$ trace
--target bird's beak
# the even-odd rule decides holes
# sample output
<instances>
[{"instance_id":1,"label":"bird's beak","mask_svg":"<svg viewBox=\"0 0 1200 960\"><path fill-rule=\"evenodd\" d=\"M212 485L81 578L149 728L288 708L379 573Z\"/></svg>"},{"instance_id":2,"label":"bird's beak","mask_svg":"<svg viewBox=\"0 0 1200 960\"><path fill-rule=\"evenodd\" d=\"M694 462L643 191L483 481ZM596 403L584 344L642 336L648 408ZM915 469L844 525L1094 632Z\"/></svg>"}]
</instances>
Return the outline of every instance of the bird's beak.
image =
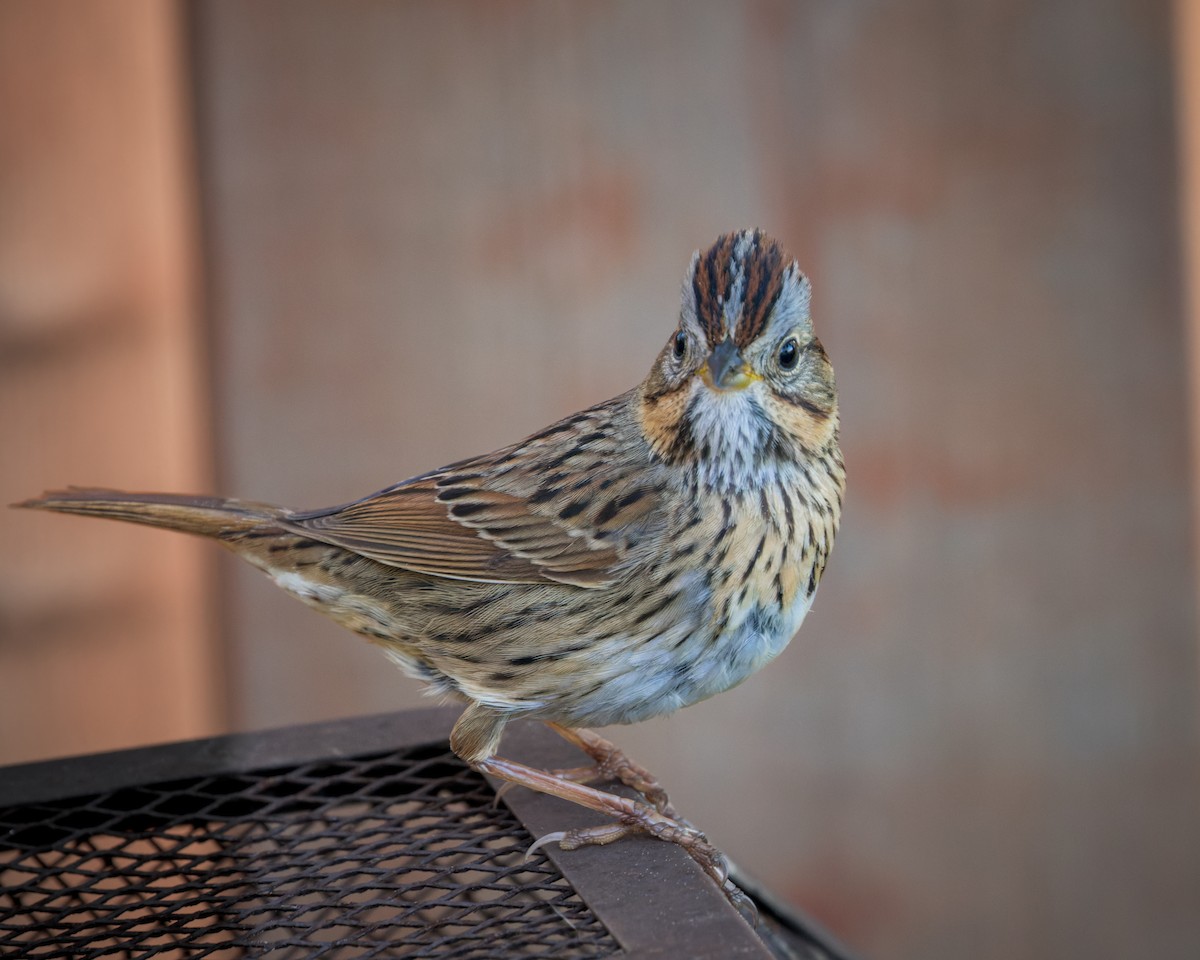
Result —
<instances>
[{"instance_id":1,"label":"bird's beak","mask_svg":"<svg viewBox=\"0 0 1200 960\"><path fill-rule=\"evenodd\" d=\"M754 380L759 379L744 362L734 342L730 339L726 339L716 346L699 372L708 386L719 391L739 391L749 386Z\"/></svg>"}]
</instances>

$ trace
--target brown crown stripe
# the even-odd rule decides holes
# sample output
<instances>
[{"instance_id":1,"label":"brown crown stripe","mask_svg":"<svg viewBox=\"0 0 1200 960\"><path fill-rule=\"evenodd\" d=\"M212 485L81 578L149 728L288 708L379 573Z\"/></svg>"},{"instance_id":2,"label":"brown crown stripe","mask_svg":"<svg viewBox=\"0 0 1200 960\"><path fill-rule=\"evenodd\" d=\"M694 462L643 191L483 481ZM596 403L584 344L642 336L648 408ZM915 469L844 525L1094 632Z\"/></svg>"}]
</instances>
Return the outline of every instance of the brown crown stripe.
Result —
<instances>
[{"instance_id":1,"label":"brown crown stripe","mask_svg":"<svg viewBox=\"0 0 1200 960\"><path fill-rule=\"evenodd\" d=\"M741 265L744 276L743 302L733 335L737 346L744 348L762 334L782 290L788 262L778 244L760 231L754 231L749 245L741 262L735 257L735 245L742 234L730 233L722 236L699 257L692 284L697 317L703 328L710 347L714 347L730 334L725 325L724 304L731 294L737 269Z\"/></svg>"},{"instance_id":2,"label":"brown crown stripe","mask_svg":"<svg viewBox=\"0 0 1200 960\"><path fill-rule=\"evenodd\" d=\"M735 341L739 348L745 348L764 332L769 318L782 290L786 268L786 260L778 244L761 234L757 234L745 268L745 295L741 315L735 331Z\"/></svg>"},{"instance_id":3,"label":"brown crown stripe","mask_svg":"<svg viewBox=\"0 0 1200 960\"><path fill-rule=\"evenodd\" d=\"M722 304L731 291L733 274L730 268L736 234L726 234L719 238L700 258L693 281L693 290L696 304L697 316L704 329L709 345L714 346L724 340L727 334L725 327Z\"/></svg>"}]
</instances>

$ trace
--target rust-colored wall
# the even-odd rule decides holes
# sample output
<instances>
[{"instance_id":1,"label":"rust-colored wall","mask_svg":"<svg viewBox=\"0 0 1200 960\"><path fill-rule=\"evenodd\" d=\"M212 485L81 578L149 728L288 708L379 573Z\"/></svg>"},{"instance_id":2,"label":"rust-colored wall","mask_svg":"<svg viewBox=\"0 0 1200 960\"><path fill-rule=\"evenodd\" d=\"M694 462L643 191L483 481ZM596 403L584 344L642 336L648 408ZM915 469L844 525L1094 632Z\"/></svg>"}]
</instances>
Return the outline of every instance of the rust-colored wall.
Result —
<instances>
[{"instance_id":1,"label":"rust-colored wall","mask_svg":"<svg viewBox=\"0 0 1200 960\"><path fill-rule=\"evenodd\" d=\"M195 301L197 273L190 130L178 8L154 1L85 3L28 1L0 4L0 502L7 504L68 483L149 488L197 489L209 485L206 372ZM0 763L212 733L222 722L215 672L211 557L196 543L136 528L0 509Z\"/></svg>"},{"instance_id":2,"label":"rust-colored wall","mask_svg":"<svg viewBox=\"0 0 1200 960\"><path fill-rule=\"evenodd\" d=\"M746 4L468 5L200 5L200 71L226 490L303 505L337 502L515 437L638 381L673 324L679 279L691 250L726 229L759 223L793 247L814 279L816 320L840 374L850 481L845 528L811 618L787 654L743 688L667 720L616 732L730 853L874 955L926 957L1180 956L1200 941L1200 922L1183 891L1200 889L1197 698L1181 313L1175 232L1168 8L1142 4ZM418 703L414 686L384 669L376 653L295 604L250 570L230 572L239 723L250 725Z\"/></svg>"},{"instance_id":3,"label":"rust-colored wall","mask_svg":"<svg viewBox=\"0 0 1200 960\"><path fill-rule=\"evenodd\" d=\"M1179 261L1169 6L1134 2L824 3L631 3L200 3L190 7L199 109L196 131L215 352L213 394L219 491L309 507L349 499L415 472L502 443L638 381L671 329L687 256L722 230L760 224L790 245L814 280L816 322L838 368L850 484L845 526L813 613L790 650L744 687L668 719L613 732L729 854L872 956L935 958L1193 957L1200 948L1200 735L1184 330ZM232 725L244 728L420 704L419 692L369 648L230 561L222 594ZM188 488L197 475L165 469L185 432L128 426L158 413L153 402L106 399L160 366L147 354L72 402L79 375L32 359L5 365L3 391L35 375L50 378L33 427L7 416L20 466L4 473L14 498L66 481ZM16 544L4 610L26 610L36 567L45 598L77 597L84 577L53 578L67 561L152 582L183 538L66 518L4 516ZM70 732L114 706L52 699L76 664L66 656L6 683L25 697L13 715ZM21 612L0 652L38 650L60 634ZM138 695L153 697L140 647L125 661L92 653ZM70 289L71 259L47 258L51 290ZM61 228L62 244L90 237L92 216ZM106 168L109 180L138 167L123 153ZM179 617L176 638L197 609L168 602ZM148 724L146 740L174 734Z\"/></svg>"}]
</instances>

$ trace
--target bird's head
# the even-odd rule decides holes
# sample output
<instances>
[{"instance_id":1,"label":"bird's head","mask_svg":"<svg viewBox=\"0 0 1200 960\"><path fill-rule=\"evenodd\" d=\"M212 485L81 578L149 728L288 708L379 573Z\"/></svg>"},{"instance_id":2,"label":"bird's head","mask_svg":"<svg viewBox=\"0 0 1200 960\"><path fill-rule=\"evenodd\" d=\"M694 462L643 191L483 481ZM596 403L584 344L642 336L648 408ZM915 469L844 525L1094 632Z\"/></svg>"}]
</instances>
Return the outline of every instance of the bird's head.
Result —
<instances>
[{"instance_id":1,"label":"bird's head","mask_svg":"<svg viewBox=\"0 0 1200 960\"><path fill-rule=\"evenodd\" d=\"M694 254L684 282L680 320L639 391L638 416L656 454L676 462L690 458L700 462L715 477L731 484L777 461L798 461L835 443L839 421L833 368L813 329L810 313L810 284L794 260L785 255L777 243L759 231L749 230L720 237L708 250Z\"/></svg>"}]
</instances>

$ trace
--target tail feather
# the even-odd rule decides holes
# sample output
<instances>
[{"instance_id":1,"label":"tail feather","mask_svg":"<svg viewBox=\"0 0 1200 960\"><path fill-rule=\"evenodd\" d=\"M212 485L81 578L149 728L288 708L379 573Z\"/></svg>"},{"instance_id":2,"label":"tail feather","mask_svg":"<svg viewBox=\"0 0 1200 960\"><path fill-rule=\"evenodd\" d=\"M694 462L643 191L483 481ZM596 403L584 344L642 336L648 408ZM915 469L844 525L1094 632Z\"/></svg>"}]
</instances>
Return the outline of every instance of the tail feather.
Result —
<instances>
[{"instance_id":1,"label":"tail feather","mask_svg":"<svg viewBox=\"0 0 1200 960\"><path fill-rule=\"evenodd\" d=\"M287 512L272 505L216 497L155 493L138 493L104 489L70 487L64 490L49 491L41 497L14 504L14 507L111 518L213 537L246 532L272 523Z\"/></svg>"}]
</instances>

